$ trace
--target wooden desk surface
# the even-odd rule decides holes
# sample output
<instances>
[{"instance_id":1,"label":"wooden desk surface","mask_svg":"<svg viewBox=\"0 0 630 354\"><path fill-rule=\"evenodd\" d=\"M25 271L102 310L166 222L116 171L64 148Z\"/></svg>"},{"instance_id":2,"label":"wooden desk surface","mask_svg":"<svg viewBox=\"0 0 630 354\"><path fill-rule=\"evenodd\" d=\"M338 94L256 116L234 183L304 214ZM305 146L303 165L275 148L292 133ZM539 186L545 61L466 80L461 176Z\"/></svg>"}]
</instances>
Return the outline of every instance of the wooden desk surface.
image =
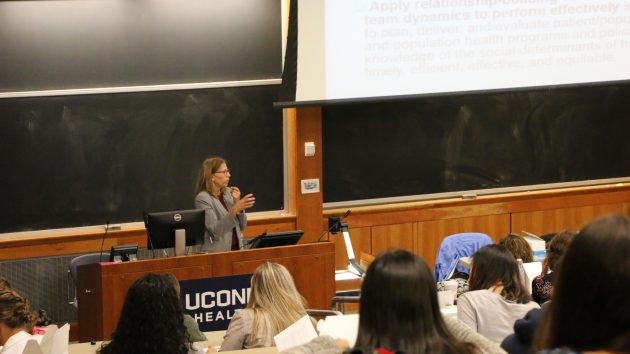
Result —
<instances>
[{"instance_id":1,"label":"wooden desk surface","mask_svg":"<svg viewBox=\"0 0 630 354\"><path fill-rule=\"evenodd\" d=\"M101 346L102 342L100 341L93 345L89 343L78 343L70 344L68 350L68 354L95 354L97 350ZM210 346L217 347L221 345L225 331L214 331L210 332L204 332L208 340L194 343L196 348L201 348ZM259 354L272 354L279 353L275 347L269 347L267 348L258 348L245 350L229 351L225 351L221 353L236 353Z\"/></svg>"}]
</instances>

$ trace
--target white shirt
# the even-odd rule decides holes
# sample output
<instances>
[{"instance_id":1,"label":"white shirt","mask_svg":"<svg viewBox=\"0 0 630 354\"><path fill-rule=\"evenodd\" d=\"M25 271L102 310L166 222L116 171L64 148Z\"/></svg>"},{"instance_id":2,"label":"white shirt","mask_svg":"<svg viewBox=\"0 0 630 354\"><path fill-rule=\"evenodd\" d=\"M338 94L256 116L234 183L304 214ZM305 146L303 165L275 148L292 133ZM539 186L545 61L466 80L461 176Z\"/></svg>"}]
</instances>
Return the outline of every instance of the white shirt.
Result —
<instances>
[{"instance_id":1,"label":"white shirt","mask_svg":"<svg viewBox=\"0 0 630 354\"><path fill-rule=\"evenodd\" d=\"M28 333L24 331L21 331L8 338L8 339L0 351L0 354L22 354L28 340L33 339L33 337Z\"/></svg>"},{"instance_id":2,"label":"white shirt","mask_svg":"<svg viewBox=\"0 0 630 354\"><path fill-rule=\"evenodd\" d=\"M536 302L530 301L525 304L520 304L513 301L509 301L505 299L499 294L494 293L488 290L467 291L458 298L457 309L457 313L458 319L482 335L491 340L496 342L500 342L507 336L513 333L513 327L516 320L524 317L527 312L540 306Z\"/></svg>"}]
</instances>

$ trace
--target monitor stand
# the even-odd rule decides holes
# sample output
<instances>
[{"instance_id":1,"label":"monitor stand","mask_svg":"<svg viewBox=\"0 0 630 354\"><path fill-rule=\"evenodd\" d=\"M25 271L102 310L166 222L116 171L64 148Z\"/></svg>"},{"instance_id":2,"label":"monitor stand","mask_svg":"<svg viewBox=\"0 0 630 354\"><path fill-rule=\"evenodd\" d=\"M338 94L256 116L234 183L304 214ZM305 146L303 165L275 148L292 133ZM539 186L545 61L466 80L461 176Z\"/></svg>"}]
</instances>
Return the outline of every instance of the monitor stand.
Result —
<instances>
[{"instance_id":1,"label":"monitor stand","mask_svg":"<svg viewBox=\"0 0 630 354\"><path fill-rule=\"evenodd\" d=\"M174 256L181 256L185 255L186 239L186 230L184 229L176 229L175 232L175 239Z\"/></svg>"}]
</instances>

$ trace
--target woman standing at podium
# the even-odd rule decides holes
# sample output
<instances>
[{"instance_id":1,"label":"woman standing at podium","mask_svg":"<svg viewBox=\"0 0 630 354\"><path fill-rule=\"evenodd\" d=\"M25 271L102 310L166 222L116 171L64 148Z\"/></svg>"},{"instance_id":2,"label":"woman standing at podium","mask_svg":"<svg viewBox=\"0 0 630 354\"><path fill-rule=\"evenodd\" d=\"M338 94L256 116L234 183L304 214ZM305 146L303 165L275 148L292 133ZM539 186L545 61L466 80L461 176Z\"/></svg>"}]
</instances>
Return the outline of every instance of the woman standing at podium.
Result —
<instances>
[{"instance_id":1,"label":"woman standing at podium","mask_svg":"<svg viewBox=\"0 0 630 354\"><path fill-rule=\"evenodd\" d=\"M226 160L220 157L212 157L205 160L200 168L196 183L195 209L205 209L205 232L204 243L200 251L207 252L217 252L241 249L243 245L242 234L247 222L247 217L244 210L250 208L255 204L255 199L251 193L242 197L238 187L228 185L231 177Z\"/></svg>"}]
</instances>

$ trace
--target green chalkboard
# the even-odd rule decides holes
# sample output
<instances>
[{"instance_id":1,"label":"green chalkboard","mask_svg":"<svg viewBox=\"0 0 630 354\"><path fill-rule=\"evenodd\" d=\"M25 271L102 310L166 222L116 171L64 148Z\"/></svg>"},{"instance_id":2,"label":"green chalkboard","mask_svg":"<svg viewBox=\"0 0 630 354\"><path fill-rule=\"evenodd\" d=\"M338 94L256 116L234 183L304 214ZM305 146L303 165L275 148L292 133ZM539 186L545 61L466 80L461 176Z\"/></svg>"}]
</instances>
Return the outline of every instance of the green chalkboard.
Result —
<instances>
[{"instance_id":1,"label":"green chalkboard","mask_svg":"<svg viewBox=\"0 0 630 354\"><path fill-rule=\"evenodd\" d=\"M0 232L6 232L104 224L108 220L113 223L141 221L143 211L162 211L194 208L194 180L201 162L208 156L219 155L227 158L232 174L232 184L239 186L244 193L256 193L257 201L254 211L280 210L284 208L283 155L283 133L282 110L273 110L272 103L277 97L279 85L180 91L147 92L94 95L0 99L0 187L2 191L0 203Z\"/></svg>"},{"instance_id":2,"label":"green chalkboard","mask_svg":"<svg viewBox=\"0 0 630 354\"><path fill-rule=\"evenodd\" d=\"M325 106L323 110L323 150L324 202L337 202L509 187L624 177L630 175L630 86L626 84L527 91L424 98L401 101Z\"/></svg>"}]
</instances>

